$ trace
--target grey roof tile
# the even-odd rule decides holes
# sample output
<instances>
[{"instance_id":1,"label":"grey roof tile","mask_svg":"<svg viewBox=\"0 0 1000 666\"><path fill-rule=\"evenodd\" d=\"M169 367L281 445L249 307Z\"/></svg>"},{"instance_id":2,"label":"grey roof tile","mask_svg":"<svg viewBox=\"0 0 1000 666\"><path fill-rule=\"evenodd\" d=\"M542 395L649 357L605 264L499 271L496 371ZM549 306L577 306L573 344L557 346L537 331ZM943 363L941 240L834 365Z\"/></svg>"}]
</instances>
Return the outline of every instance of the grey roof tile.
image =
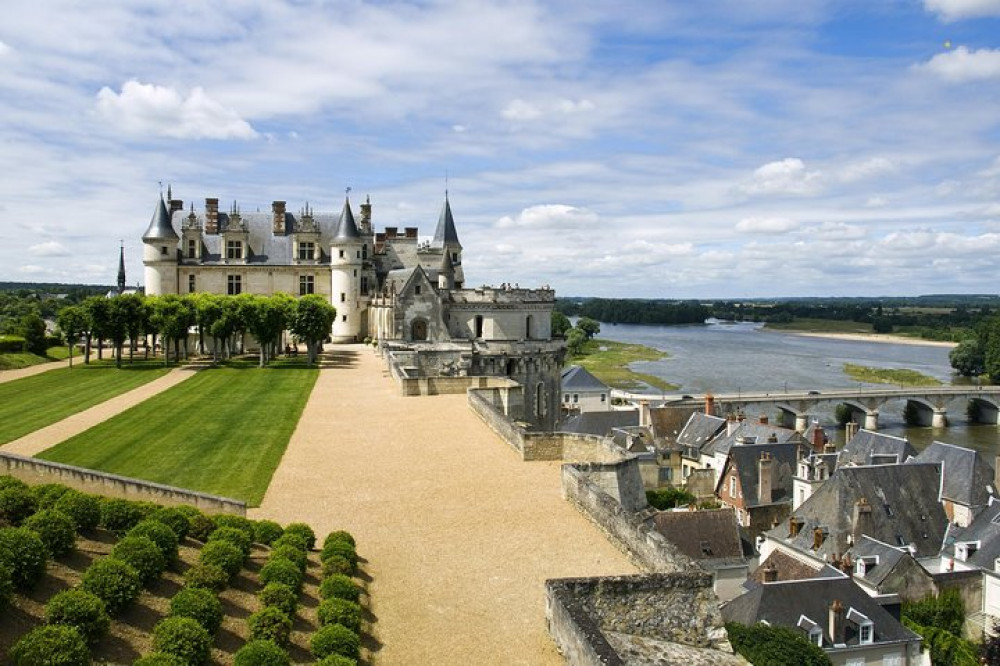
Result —
<instances>
[{"instance_id":1,"label":"grey roof tile","mask_svg":"<svg viewBox=\"0 0 1000 666\"><path fill-rule=\"evenodd\" d=\"M976 450L935 441L915 458L915 462L941 463L943 467L943 480L942 497L970 507L985 506L993 493L994 473L993 469Z\"/></svg>"},{"instance_id":2,"label":"grey roof tile","mask_svg":"<svg viewBox=\"0 0 1000 666\"><path fill-rule=\"evenodd\" d=\"M608 386L598 379L586 369L577 365L573 365L564 369L561 374L562 391L608 391Z\"/></svg>"},{"instance_id":3,"label":"grey roof tile","mask_svg":"<svg viewBox=\"0 0 1000 666\"><path fill-rule=\"evenodd\" d=\"M149 225L146 231L143 235L143 240L164 240L177 241L179 238L171 223L171 219L162 196L155 208Z\"/></svg>"},{"instance_id":4,"label":"grey roof tile","mask_svg":"<svg viewBox=\"0 0 1000 666\"><path fill-rule=\"evenodd\" d=\"M917 455L916 451L907 439L870 430L860 429L850 441L845 444L838 457L838 465L861 465L903 463L909 458Z\"/></svg>"},{"instance_id":5,"label":"grey roof tile","mask_svg":"<svg viewBox=\"0 0 1000 666\"><path fill-rule=\"evenodd\" d=\"M436 247L443 247L446 245L456 245L461 247L458 237L448 197L446 195L445 200L434 235L432 245Z\"/></svg>"}]
</instances>

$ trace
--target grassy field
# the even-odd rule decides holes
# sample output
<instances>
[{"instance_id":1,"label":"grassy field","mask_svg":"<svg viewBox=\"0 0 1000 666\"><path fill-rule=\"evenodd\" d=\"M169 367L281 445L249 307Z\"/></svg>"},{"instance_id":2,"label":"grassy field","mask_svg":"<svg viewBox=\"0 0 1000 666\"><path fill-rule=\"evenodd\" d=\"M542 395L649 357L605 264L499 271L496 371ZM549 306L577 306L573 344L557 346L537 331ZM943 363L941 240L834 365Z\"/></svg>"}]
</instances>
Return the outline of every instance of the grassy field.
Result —
<instances>
[{"instance_id":1,"label":"grassy field","mask_svg":"<svg viewBox=\"0 0 1000 666\"><path fill-rule=\"evenodd\" d=\"M46 352L46 356L39 356L28 352L22 353L0 354L0 370L18 369L49 362L61 360L68 358L68 348L63 346L49 348Z\"/></svg>"},{"instance_id":2,"label":"grassy field","mask_svg":"<svg viewBox=\"0 0 1000 666\"><path fill-rule=\"evenodd\" d=\"M317 369L276 365L268 368L230 367L203 370L194 377L121 414L42 453L41 458L240 499L253 506L259 504L291 436L318 375Z\"/></svg>"},{"instance_id":3,"label":"grassy field","mask_svg":"<svg viewBox=\"0 0 1000 666\"><path fill-rule=\"evenodd\" d=\"M72 368L59 368L21 379L0 383L0 443L8 442L156 379L169 371L161 366L143 366L127 367L119 370L107 365L86 365L81 364Z\"/></svg>"},{"instance_id":4,"label":"grassy field","mask_svg":"<svg viewBox=\"0 0 1000 666\"><path fill-rule=\"evenodd\" d=\"M797 318L793 321L788 323L767 323L764 328L776 330L805 332L828 333L872 334L873 332L871 324L844 320L837 320L802 318Z\"/></svg>"},{"instance_id":5,"label":"grassy field","mask_svg":"<svg viewBox=\"0 0 1000 666\"><path fill-rule=\"evenodd\" d=\"M923 386L937 386L942 384L937 379L909 369L900 369L878 368L858 365L847 363L844 367L844 372L856 381L868 383L893 384L906 387Z\"/></svg>"},{"instance_id":6,"label":"grassy field","mask_svg":"<svg viewBox=\"0 0 1000 666\"><path fill-rule=\"evenodd\" d=\"M604 383L614 388L629 391L641 391L649 386L664 391L676 390L678 387L656 376L637 372L628 368L628 364L639 361L654 361L669 357L667 353L642 345L624 343L600 339L587 341L583 350L583 355L573 358L572 362L585 368Z\"/></svg>"}]
</instances>

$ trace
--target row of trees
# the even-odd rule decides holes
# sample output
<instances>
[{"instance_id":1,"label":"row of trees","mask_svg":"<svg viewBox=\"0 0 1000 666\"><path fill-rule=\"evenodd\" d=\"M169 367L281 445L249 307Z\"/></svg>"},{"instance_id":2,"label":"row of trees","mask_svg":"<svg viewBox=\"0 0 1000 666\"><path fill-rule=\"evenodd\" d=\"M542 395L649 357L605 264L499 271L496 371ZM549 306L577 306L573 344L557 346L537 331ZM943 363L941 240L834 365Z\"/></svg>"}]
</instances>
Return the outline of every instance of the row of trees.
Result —
<instances>
[{"instance_id":1,"label":"row of trees","mask_svg":"<svg viewBox=\"0 0 1000 666\"><path fill-rule=\"evenodd\" d=\"M309 363L313 363L324 340L329 336L337 310L320 295L309 295L296 299L286 294L263 296L248 294L233 296L199 293L184 295L144 296L136 294L126 294L110 298L92 296L81 303L63 308L57 315L57 323L69 347L71 365L74 342L83 337L88 363L92 345L97 344L99 358L105 340L112 344L120 368L127 342L130 362L140 340L151 336L154 349L158 338L163 342L164 362L169 362L171 346L176 360L188 355L188 334L193 327L198 332L200 349L205 350L209 338L214 357L221 350L224 356L231 356L239 347L245 335L250 333L260 344L260 366L264 365L278 353L282 333L287 329L307 344Z\"/></svg>"}]
</instances>

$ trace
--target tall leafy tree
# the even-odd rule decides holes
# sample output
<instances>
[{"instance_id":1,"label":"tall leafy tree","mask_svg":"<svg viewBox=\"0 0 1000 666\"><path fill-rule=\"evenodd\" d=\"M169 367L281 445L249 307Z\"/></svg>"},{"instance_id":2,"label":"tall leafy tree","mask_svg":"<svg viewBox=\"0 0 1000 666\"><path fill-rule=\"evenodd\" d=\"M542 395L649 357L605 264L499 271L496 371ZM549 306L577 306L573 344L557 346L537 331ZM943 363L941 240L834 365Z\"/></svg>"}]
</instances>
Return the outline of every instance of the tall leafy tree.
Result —
<instances>
[{"instance_id":1,"label":"tall leafy tree","mask_svg":"<svg viewBox=\"0 0 1000 666\"><path fill-rule=\"evenodd\" d=\"M146 299L142 296L137 294L124 294L116 297L129 344L129 360L132 364L134 357L134 353L139 337L145 334L149 327L149 320L150 314Z\"/></svg>"},{"instance_id":2,"label":"tall leafy tree","mask_svg":"<svg viewBox=\"0 0 1000 666\"><path fill-rule=\"evenodd\" d=\"M572 324L567 316L558 310L553 310L551 316L551 333L553 337L563 337L572 328Z\"/></svg>"},{"instance_id":3,"label":"tall leafy tree","mask_svg":"<svg viewBox=\"0 0 1000 666\"><path fill-rule=\"evenodd\" d=\"M175 360L180 361L180 344L182 339L186 339L188 330L195 320L194 311L191 305L180 296L169 294L157 298L154 302L151 324L160 334L163 340L165 364L169 362L169 348L172 342L175 352Z\"/></svg>"},{"instance_id":4,"label":"tall leafy tree","mask_svg":"<svg viewBox=\"0 0 1000 666\"><path fill-rule=\"evenodd\" d=\"M336 308L320 295L313 294L303 296L297 301L295 315L292 324L292 332L306 342L308 353L308 364L313 364L324 340L330 335L331 329L336 316Z\"/></svg>"},{"instance_id":5,"label":"tall leafy tree","mask_svg":"<svg viewBox=\"0 0 1000 666\"><path fill-rule=\"evenodd\" d=\"M949 361L952 367L963 376L977 376L985 373L985 358L978 339L973 337L965 339L949 352Z\"/></svg>"},{"instance_id":6,"label":"tall leafy tree","mask_svg":"<svg viewBox=\"0 0 1000 666\"><path fill-rule=\"evenodd\" d=\"M68 347L69 357L69 365L72 369L73 359L73 350L77 340L87 328L87 314L83 307L74 305L65 307L57 314L57 323L63 335Z\"/></svg>"},{"instance_id":7,"label":"tall leafy tree","mask_svg":"<svg viewBox=\"0 0 1000 666\"><path fill-rule=\"evenodd\" d=\"M576 328L583 332L587 340L590 340L600 332L600 323L588 317L581 317L576 324Z\"/></svg>"},{"instance_id":8,"label":"tall leafy tree","mask_svg":"<svg viewBox=\"0 0 1000 666\"><path fill-rule=\"evenodd\" d=\"M97 344L99 361L103 356L103 341L107 335L107 331L110 324L110 308L109 299L103 296L92 296L84 301L83 305L88 317L88 327L86 335L85 363L89 363L91 346L96 339Z\"/></svg>"},{"instance_id":9,"label":"tall leafy tree","mask_svg":"<svg viewBox=\"0 0 1000 666\"><path fill-rule=\"evenodd\" d=\"M217 359L219 340L212 332L212 328L215 323L223 314L222 301L225 297L205 292L194 294L196 321L199 331L199 348L200 353L205 353L205 334L211 336L213 340L213 358Z\"/></svg>"}]
</instances>

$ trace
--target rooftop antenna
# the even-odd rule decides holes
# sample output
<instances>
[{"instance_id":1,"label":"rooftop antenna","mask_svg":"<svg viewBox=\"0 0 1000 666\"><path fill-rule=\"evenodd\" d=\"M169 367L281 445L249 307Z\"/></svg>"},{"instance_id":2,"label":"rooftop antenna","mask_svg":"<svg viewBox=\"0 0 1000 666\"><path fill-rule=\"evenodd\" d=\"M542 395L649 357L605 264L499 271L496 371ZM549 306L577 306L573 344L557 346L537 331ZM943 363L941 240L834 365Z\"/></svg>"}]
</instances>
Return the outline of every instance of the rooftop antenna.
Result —
<instances>
[{"instance_id":1,"label":"rooftop antenna","mask_svg":"<svg viewBox=\"0 0 1000 666\"><path fill-rule=\"evenodd\" d=\"M446 200L448 197L448 186L449 176L448 171L446 168L445 179L445 194Z\"/></svg>"}]
</instances>

